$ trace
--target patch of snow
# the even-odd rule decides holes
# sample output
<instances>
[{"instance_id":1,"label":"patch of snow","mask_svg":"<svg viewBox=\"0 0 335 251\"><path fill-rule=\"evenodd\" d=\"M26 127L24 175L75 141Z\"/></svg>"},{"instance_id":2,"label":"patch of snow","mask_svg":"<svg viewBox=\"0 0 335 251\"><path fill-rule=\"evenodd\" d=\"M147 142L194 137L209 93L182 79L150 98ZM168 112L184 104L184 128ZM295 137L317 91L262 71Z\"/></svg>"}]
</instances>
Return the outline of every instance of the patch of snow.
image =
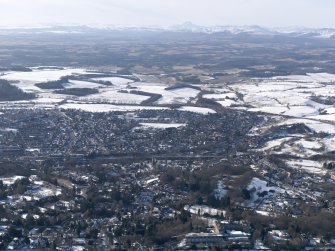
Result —
<instances>
[{"instance_id":1,"label":"patch of snow","mask_svg":"<svg viewBox=\"0 0 335 251\"><path fill-rule=\"evenodd\" d=\"M18 131L18 129L12 128L5 128L1 129L0 127L0 131L3 132L10 132L17 133Z\"/></svg>"},{"instance_id":2,"label":"patch of snow","mask_svg":"<svg viewBox=\"0 0 335 251\"><path fill-rule=\"evenodd\" d=\"M248 109L248 111L255 112L261 112L275 114L282 114L289 110L288 109L286 106L264 106L266 107L252 108Z\"/></svg>"},{"instance_id":3,"label":"patch of snow","mask_svg":"<svg viewBox=\"0 0 335 251\"><path fill-rule=\"evenodd\" d=\"M264 216L268 216L271 215L270 212L260 210L256 210L256 213Z\"/></svg>"},{"instance_id":4,"label":"patch of snow","mask_svg":"<svg viewBox=\"0 0 335 251\"><path fill-rule=\"evenodd\" d=\"M292 137L286 137L282 138L273 140L267 142L265 146L262 148L258 150L263 151L265 151L271 149L272 149L279 146L285 142L289 141L290 140L294 138Z\"/></svg>"},{"instance_id":5,"label":"patch of snow","mask_svg":"<svg viewBox=\"0 0 335 251\"><path fill-rule=\"evenodd\" d=\"M300 140L295 142L295 144L300 145L304 148L311 149L319 149L323 146L318 142L314 141L310 141L303 139Z\"/></svg>"},{"instance_id":6,"label":"patch of snow","mask_svg":"<svg viewBox=\"0 0 335 251\"><path fill-rule=\"evenodd\" d=\"M300 169L305 171L309 173L324 175L326 172L326 171L322 169L322 164L319 162L305 159L293 160L294 159L286 161L286 162L289 166L296 169Z\"/></svg>"},{"instance_id":7,"label":"patch of snow","mask_svg":"<svg viewBox=\"0 0 335 251\"><path fill-rule=\"evenodd\" d=\"M218 100L233 99L238 99L237 95L235 94L237 93L231 92L229 93L221 93L211 94L207 94L203 95L203 98L210 99Z\"/></svg>"},{"instance_id":8,"label":"patch of snow","mask_svg":"<svg viewBox=\"0 0 335 251\"><path fill-rule=\"evenodd\" d=\"M179 88L170 90L166 90L166 85L159 84L155 83L135 83L131 86L137 87L138 90L151 93L163 95L162 96L156 103L159 104L184 104L190 101L191 99L196 97L200 92L200 91L193 88L186 87L184 88Z\"/></svg>"},{"instance_id":9,"label":"patch of snow","mask_svg":"<svg viewBox=\"0 0 335 251\"><path fill-rule=\"evenodd\" d=\"M90 89L105 87L104 85L95 83L93 82L84 81L74 80L69 80L69 82L65 84L63 84L64 88L92 88Z\"/></svg>"},{"instance_id":10,"label":"patch of snow","mask_svg":"<svg viewBox=\"0 0 335 251\"><path fill-rule=\"evenodd\" d=\"M2 178L4 177L0 178L0 179L3 183L3 184L8 186L12 185L18 180L24 179L26 177L22 176L15 176L11 177L6 177Z\"/></svg>"},{"instance_id":11,"label":"patch of snow","mask_svg":"<svg viewBox=\"0 0 335 251\"><path fill-rule=\"evenodd\" d=\"M69 68L61 70L57 69L37 70L34 69L32 72L10 72L6 73L2 76L0 77L9 80L27 81L31 81L36 83L40 82L53 81L58 80L62 77L75 74L82 74L86 73L86 69L76 69Z\"/></svg>"},{"instance_id":12,"label":"patch of snow","mask_svg":"<svg viewBox=\"0 0 335 251\"><path fill-rule=\"evenodd\" d=\"M251 195L251 200L252 202L256 202L260 199L259 194L265 192L268 194L264 196L261 198L266 197L272 194L272 195L276 193L282 193L286 192L282 189L278 187L268 186L268 182L267 182L256 177L254 177L250 183L247 188L249 191L253 191L253 193Z\"/></svg>"},{"instance_id":13,"label":"patch of snow","mask_svg":"<svg viewBox=\"0 0 335 251\"><path fill-rule=\"evenodd\" d=\"M198 113L206 115L209 114L213 114L217 112L209 108L198 107L190 106L184 106L178 109L179 110L184 111L195 112L193 113Z\"/></svg>"},{"instance_id":14,"label":"patch of snow","mask_svg":"<svg viewBox=\"0 0 335 251\"><path fill-rule=\"evenodd\" d=\"M318 133L323 132L329 133L331 134L335 134L335 125L329 124L330 123L325 123L320 121L316 121L311 119L288 119L284 121L279 123L278 125L290 125L297 124L301 123L304 124L312 130Z\"/></svg>"},{"instance_id":15,"label":"patch of snow","mask_svg":"<svg viewBox=\"0 0 335 251\"><path fill-rule=\"evenodd\" d=\"M241 105L241 103L239 102L237 102L233 100L229 99L224 99L226 100L221 100L215 101L224 107L230 107L236 105Z\"/></svg>"},{"instance_id":16,"label":"patch of snow","mask_svg":"<svg viewBox=\"0 0 335 251\"><path fill-rule=\"evenodd\" d=\"M126 106L121 105L101 104L90 104L72 103L68 103L63 105L59 106L59 108L66 109L70 109L81 110L89 112L104 112L123 111L127 111L148 110L165 110L170 109L165 107L144 106L130 106L132 105Z\"/></svg>"},{"instance_id":17,"label":"patch of snow","mask_svg":"<svg viewBox=\"0 0 335 251\"><path fill-rule=\"evenodd\" d=\"M150 184L156 181L159 181L159 178L157 177L155 178L153 178L145 181L146 186L147 185L151 185Z\"/></svg>"},{"instance_id":18,"label":"patch of snow","mask_svg":"<svg viewBox=\"0 0 335 251\"><path fill-rule=\"evenodd\" d=\"M38 148L26 148L25 151L30 152L40 152L40 149Z\"/></svg>"},{"instance_id":19,"label":"patch of snow","mask_svg":"<svg viewBox=\"0 0 335 251\"><path fill-rule=\"evenodd\" d=\"M186 124L184 123L140 123L141 126L149 128L165 129L168 128L176 128L186 126Z\"/></svg>"},{"instance_id":20,"label":"patch of snow","mask_svg":"<svg viewBox=\"0 0 335 251\"><path fill-rule=\"evenodd\" d=\"M290 106L290 109L289 109L282 114L284 115L298 117L303 117L315 115L319 114L318 110L312 107L308 106Z\"/></svg>"},{"instance_id":21,"label":"patch of snow","mask_svg":"<svg viewBox=\"0 0 335 251\"><path fill-rule=\"evenodd\" d=\"M95 101L99 102L101 101L109 103L122 104L139 104L144 101L150 98L149 97L149 96L140 95L129 93L122 92L115 90L112 88L104 88L106 89L101 89L99 93L95 94L94 94L80 98L80 100L87 101Z\"/></svg>"},{"instance_id":22,"label":"patch of snow","mask_svg":"<svg viewBox=\"0 0 335 251\"><path fill-rule=\"evenodd\" d=\"M316 120L325 121L335 121L335 114L326 114L324 115L320 115L312 116L308 117L308 118Z\"/></svg>"},{"instance_id":23,"label":"patch of snow","mask_svg":"<svg viewBox=\"0 0 335 251\"><path fill-rule=\"evenodd\" d=\"M92 78L92 80L99 81L108 81L112 83L114 85L120 87L120 86L124 86L124 87L131 83L135 82L132 80L120 77L102 77L100 78Z\"/></svg>"},{"instance_id":24,"label":"patch of snow","mask_svg":"<svg viewBox=\"0 0 335 251\"><path fill-rule=\"evenodd\" d=\"M255 242L254 249L257 250L270 250L269 248L265 246L261 240L256 240Z\"/></svg>"},{"instance_id":25,"label":"patch of snow","mask_svg":"<svg viewBox=\"0 0 335 251\"><path fill-rule=\"evenodd\" d=\"M214 191L214 195L217 199L221 199L223 198L227 195L228 191L226 188L226 187L223 182L224 181L219 181L217 185L217 187Z\"/></svg>"}]
</instances>

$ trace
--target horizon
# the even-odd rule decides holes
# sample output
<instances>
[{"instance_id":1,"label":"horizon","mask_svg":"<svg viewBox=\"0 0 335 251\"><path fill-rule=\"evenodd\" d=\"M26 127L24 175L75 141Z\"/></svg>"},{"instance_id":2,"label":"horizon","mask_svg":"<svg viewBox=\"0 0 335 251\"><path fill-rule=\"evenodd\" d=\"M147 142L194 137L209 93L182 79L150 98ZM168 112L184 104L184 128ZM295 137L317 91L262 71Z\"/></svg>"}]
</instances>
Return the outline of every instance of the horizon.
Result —
<instances>
[{"instance_id":1,"label":"horizon","mask_svg":"<svg viewBox=\"0 0 335 251\"><path fill-rule=\"evenodd\" d=\"M257 26L270 28L291 27L316 28L335 28L335 22L332 11L335 7L335 2L330 0L297 0L293 2L288 0L219 0L197 1L185 0L181 1L173 0L166 2L159 2L155 0L144 0L140 2L133 0L99 0L92 2L85 0L73 0L69 1L61 0L50 0L46 1L40 0L33 0L23 3L19 0L0 0L1 12L0 28L23 27L30 27L50 25L56 25L67 26L68 24L94 26L116 26L137 27L160 26L172 26L189 22L203 27L220 26Z\"/></svg>"},{"instance_id":2,"label":"horizon","mask_svg":"<svg viewBox=\"0 0 335 251\"><path fill-rule=\"evenodd\" d=\"M293 26L270 26L254 24L237 25L232 24L206 25L201 25L188 21L169 25L145 24L141 25L131 24L97 24L91 23L93 24L71 23L66 24L64 23L42 23L31 25L24 25L2 26L0 24L0 29L6 30L25 29L45 29L61 27L59 28L81 27L97 29L102 29L107 28L105 29L122 28L148 28L167 29L180 28L185 25L188 25L201 28L229 27L233 27L240 28L256 27L275 31L281 29L291 29L294 31L301 29L313 30L324 29L329 29L333 30L335 27L331 27L321 26L317 27L307 26L301 26L297 25Z\"/></svg>"}]
</instances>

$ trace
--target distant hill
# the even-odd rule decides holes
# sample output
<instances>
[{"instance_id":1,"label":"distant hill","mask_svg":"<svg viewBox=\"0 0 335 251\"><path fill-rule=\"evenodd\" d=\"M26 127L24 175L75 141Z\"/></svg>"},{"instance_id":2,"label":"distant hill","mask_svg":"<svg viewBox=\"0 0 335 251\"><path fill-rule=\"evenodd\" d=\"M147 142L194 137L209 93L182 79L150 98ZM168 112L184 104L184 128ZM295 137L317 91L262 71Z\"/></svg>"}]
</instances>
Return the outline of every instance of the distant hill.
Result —
<instances>
[{"instance_id":1,"label":"distant hill","mask_svg":"<svg viewBox=\"0 0 335 251\"><path fill-rule=\"evenodd\" d=\"M32 34L39 35L43 34L56 35L72 35L95 34L102 32L106 33L125 32L134 32L138 34L142 32L146 34L153 33L171 32L184 33L195 33L202 34L200 33L210 34L223 33L227 35L241 35L239 34L250 35L277 36L279 35L289 37L316 38L331 39L335 39L335 28L319 28L297 27L280 27L272 28L255 25L234 26L234 25L203 26L201 26L188 22L181 24L172 26L120 26L114 25L101 27L101 26L70 25L66 26L53 25L40 27L32 27L0 28L0 34L3 35L23 34Z\"/></svg>"}]
</instances>

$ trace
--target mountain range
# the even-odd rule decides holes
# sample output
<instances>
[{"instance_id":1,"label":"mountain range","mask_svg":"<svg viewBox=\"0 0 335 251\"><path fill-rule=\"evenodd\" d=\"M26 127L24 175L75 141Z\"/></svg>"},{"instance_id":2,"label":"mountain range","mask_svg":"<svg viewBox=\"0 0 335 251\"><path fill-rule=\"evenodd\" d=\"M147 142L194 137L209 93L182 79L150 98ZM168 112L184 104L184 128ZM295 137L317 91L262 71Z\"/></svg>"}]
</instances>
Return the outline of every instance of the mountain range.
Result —
<instances>
[{"instance_id":1,"label":"mountain range","mask_svg":"<svg viewBox=\"0 0 335 251\"><path fill-rule=\"evenodd\" d=\"M22 34L40 34L44 33L65 34L80 34L89 32L102 30L105 31L141 31L162 32L166 31L169 32L181 32L204 33L210 34L219 33L229 33L233 35L245 34L254 35L266 35L270 36L277 35L283 35L295 37L318 38L331 39L335 39L335 28L317 28L295 27L284 27L270 28L256 25L244 26L202 26L194 24L190 22L187 22L179 25L169 26L131 26L109 25L44 25L33 27L0 27L0 34L4 35L7 34L13 34L17 33Z\"/></svg>"}]
</instances>

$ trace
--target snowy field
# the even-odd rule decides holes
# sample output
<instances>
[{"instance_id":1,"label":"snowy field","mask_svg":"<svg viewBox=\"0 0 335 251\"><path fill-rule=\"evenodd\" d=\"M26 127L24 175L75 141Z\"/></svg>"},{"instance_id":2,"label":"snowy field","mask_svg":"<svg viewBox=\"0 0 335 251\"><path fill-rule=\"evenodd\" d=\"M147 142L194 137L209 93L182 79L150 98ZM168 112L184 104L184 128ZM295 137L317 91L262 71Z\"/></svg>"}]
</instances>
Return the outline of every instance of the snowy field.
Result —
<instances>
[{"instance_id":1,"label":"snowy field","mask_svg":"<svg viewBox=\"0 0 335 251\"><path fill-rule=\"evenodd\" d=\"M259 127L257 133L264 133L271 132L271 128L278 126L286 126L298 124L304 124L310 131L309 138L305 138L305 134L299 135L295 135L288 133L284 133L278 136L274 139L269 139L257 151L268 151L272 154L277 154L299 158L296 160L288 160L287 163L292 168L316 175L323 175L327 172L322 166L325 161L314 161L308 160L314 156L326 154L335 150L335 105L330 102L335 96L335 75L326 73L316 73L314 74L282 76L264 79L255 79L228 85L229 92L226 85L222 85L222 93L216 88L214 94L208 94L203 96L215 101L223 106L235 109L242 109L253 112L260 112L275 116L279 115L279 119L264 127ZM325 135L313 135L313 133L325 133Z\"/></svg>"},{"instance_id":2,"label":"snowy field","mask_svg":"<svg viewBox=\"0 0 335 251\"><path fill-rule=\"evenodd\" d=\"M2 76L0 78L5 79L11 81L15 81L14 85L26 92L31 92L35 93L44 92L34 84L49 81L55 81L60 79L61 77L73 75L78 75L87 73L86 69L76 69L68 68L63 70L55 69L39 70L35 69L31 72L7 72Z\"/></svg>"},{"instance_id":3,"label":"snowy field","mask_svg":"<svg viewBox=\"0 0 335 251\"><path fill-rule=\"evenodd\" d=\"M312 174L318 174L322 175L326 174L326 170L322 169L322 165L320 162L309 160L304 159L300 159L298 160L290 160L286 162L288 166L292 167L293 168L305 171Z\"/></svg>"},{"instance_id":4,"label":"snowy field","mask_svg":"<svg viewBox=\"0 0 335 251\"><path fill-rule=\"evenodd\" d=\"M66 109L74 109L81 110L89 112L106 112L121 111L125 111L130 112L128 111L149 110L167 110L171 109L167 107L151 106L145 106L123 105L101 104L93 104L73 103L69 103L61 105L60 104L59 108ZM214 112L216 111L206 108L186 106L178 109L179 110L183 111L187 111L202 114L216 113Z\"/></svg>"},{"instance_id":5,"label":"snowy field","mask_svg":"<svg viewBox=\"0 0 335 251\"><path fill-rule=\"evenodd\" d=\"M89 73L84 69L72 68L68 68L66 69L61 69L63 70L56 69L36 70L34 68L32 72L6 72L1 78L9 80L22 81L28 81L36 83L59 80L61 77L73 75Z\"/></svg>"},{"instance_id":6,"label":"snowy field","mask_svg":"<svg viewBox=\"0 0 335 251\"><path fill-rule=\"evenodd\" d=\"M198 113L206 115L207 114L212 114L216 113L213 109L200 107L190 106L184 106L178 109L178 110L182 111L186 111L191 112Z\"/></svg>"},{"instance_id":7,"label":"snowy field","mask_svg":"<svg viewBox=\"0 0 335 251\"><path fill-rule=\"evenodd\" d=\"M183 123L140 123L141 126L145 128L152 128L159 129L174 128L183 127L187 125Z\"/></svg>"},{"instance_id":8,"label":"snowy field","mask_svg":"<svg viewBox=\"0 0 335 251\"><path fill-rule=\"evenodd\" d=\"M95 88L100 88L104 87L104 85L92 82L87 81L71 80L67 83L62 85L67 89L70 88L90 88L94 89Z\"/></svg>"},{"instance_id":9,"label":"snowy field","mask_svg":"<svg viewBox=\"0 0 335 251\"><path fill-rule=\"evenodd\" d=\"M248 106L249 111L258 112L256 111L287 116L298 118L309 118L317 120L331 121L335 121L334 108L332 105L327 105L316 102L312 100L312 96L335 97L335 91L334 87L335 81L335 75L331 74L321 73L319 74L308 74L304 76L296 76L276 77L269 79L260 79L254 80L249 83L240 83L229 85L237 93L243 94L243 100L232 104L236 105L241 102L241 106ZM321 115L321 112L326 113Z\"/></svg>"},{"instance_id":10,"label":"snowy field","mask_svg":"<svg viewBox=\"0 0 335 251\"><path fill-rule=\"evenodd\" d=\"M181 88L170 90L165 90L167 86L167 85L160 84L156 83L134 83L132 86L137 88L138 90L150 93L159 94L163 97L156 102L158 104L183 104L189 102L190 100L195 98L200 92L200 91L189 87Z\"/></svg>"},{"instance_id":11,"label":"snowy field","mask_svg":"<svg viewBox=\"0 0 335 251\"><path fill-rule=\"evenodd\" d=\"M335 121L335 107L332 105L327 105L313 101L313 97L317 96L324 97L335 97L335 75L326 73L316 73L314 74L281 76L270 78L256 79L230 84L222 84L221 89L217 86L209 90L215 93L202 95L204 98L211 99L225 107L231 107L237 109L245 109L254 112L260 112L272 114L282 115L295 118L309 118L313 120L326 121L324 122Z\"/></svg>"},{"instance_id":12,"label":"snowy field","mask_svg":"<svg viewBox=\"0 0 335 251\"><path fill-rule=\"evenodd\" d=\"M145 106L120 105L104 104L93 104L73 103L67 103L69 104L60 105L59 108L66 109L73 109L85 111L90 112L103 112L124 111L128 111L147 110L165 110L170 108L161 107Z\"/></svg>"},{"instance_id":13,"label":"snowy field","mask_svg":"<svg viewBox=\"0 0 335 251\"><path fill-rule=\"evenodd\" d=\"M102 81L107 81L111 82L114 86L119 87L125 87L129 84L134 82L134 81L129 79L118 77L103 77L99 78L94 78L91 80Z\"/></svg>"},{"instance_id":14,"label":"snowy field","mask_svg":"<svg viewBox=\"0 0 335 251\"><path fill-rule=\"evenodd\" d=\"M147 110L168 109L167 105L176 104L186 105L179 109L181 110L204 114L216 113L211 109L193 106L200 91L194 88L186 87L169 90L165 89L169 86L163 83L135 82L130 76L118 77L99 77L99 72L91 72L84 69L76 69L68 68L60 69L44 68L46 69L31 68L32 72L5 72L0 78L10 81L14 85L26 92L37 94L37 99L11 102L1 102L0 105L5 108L10 106L17 107L26 105L32 108L53 108L58 107L66 109L78 109L91 112L130 111L138 110L142 109ZM79 97L65 94L59 94L53 89L42 89L35 85L38 83L60 80L65 75L69 81L61 84L65 90L73 88L80 89L85 88L97 90L97 93ZM162 96L153 104L158 106L141 106L142 103L150 98L152 94L158 94ZM132 91L138 91L143 93L129 93ZM90 74L86 78L85 74ZM92 74L97 75L92 78ZM193 104L189 107L187 104ZM167 107L160 107L165 105Z\"/></svg>"},{"instance_id":15,"label":"snowy field","mask_svg":"<svg viewBox=\"0 0 335 251\"><path fill-rule=\"evenodd\" d=\"M2 181L4 185L10 186L14 184L15 182L24 178L26 177L20 176L14 176L12 177L4 177L0 178L0 181Z\"/></svg>"},{"instance_id":16,"label":"snowy field","mask_svg":"<svg viewBox=\"0 0 335 251\"><path fill-rule=\"evenodd\" d=\"M80 97L79 99L83 101L84 100L91 102L100 102L116 104L141 104L141 103L149 98L149 96L139 95L134 94L130 93L126 93L115 90L111 88L106 88L102 90L97 94L89 95L88 96Z\"/></svg>"},{"instance_id":17,"label":"snowy field","mask_svg":"<svg viewBox=\"0 0 335 251\"><path fill-rule=\"evenodd\" d=\"M73 68L55 69L44 69L32 68L32 72L5 72L0 78L12 81L12 84L20 88L24 91L36 93L39 98L30 102L43 103L55 103L73 99L90 103L106 103L116 105L139 105L150 98L150 94L158 94L162 96L154 103L160 105L179 104L186 105L195 103L200 92L197 88L185 87L167 90L167 85L163 83L139 82L129 79L129 76L119 77L99 77L99 73L96 73L97 76L86 79L78 80L78 77L88 74L92 75L92 73L84 69ZM293 119L298 119L305 118L314 121L321 121L327 123L335 121L335 107L332 105L327 105L316 102L311 98L314 96L331 97L335 97L335 75L326 73L318 73L316 74L281 76L265 79L251 79L250 82L241 82L229 85L225 84L212 86L203 86L203 89L213 93L203 95L204 98L213 100L225 107L231 107L237 109L244 109L254 112L261 112L287 116ZM98 90L98 93L80 97L76 97L63 94L57 94L52 90L39 88L34 84L49 81L55 81L65 76L69 77L69 82L62 85L65 89L74 88L88 88ZM213 113L213 111L199 109L195 112L209 113ZM132 90L147 93L142 95L130 93ZM107 80L111 85L104 84ZM188 108L193 112L195 108ZM124 110L121 106L119 110Z\"/></svg>"},{"instance_id":18,"label":"snowy field","mask_svg":"<svg viewBox=\"0 0 335 251\"><path fill-rule=\"evenodd\" d=\"M313 120L328 122L335 122L335 107L331 105L327 105L316 102L312 100L312 96L335 97L335 75L326 73L316 73L316 74L281 76L265 79L251 79L250 82L241 82L228 85L224 84L211 87L206 85L202 88L212 92L213 93L203 95L204 98L211 99L226 107L232 107L238 109L243 108L253 112L261 112L288 116L295 118L307 118ZM190 103L195 103L200 90L189 87L185 87L167 90L167 85L163 83L137 82L128 78L130 76L118 77L99 77L99 73L96 73L97 76L81 80L76 80L81 76L88 74L92 75L92 72L82 69L75 68L53 69L47 68L45 69L33 68L31 72L5 72L0 78L12 81L12 84L20 88L24 91L36 93L39 99L38 103L48 103L61 102L62 100L74 98L68 95L57 94L52 90L39 88L34 84L49 81L54 81L66 76L69 78L68 83L63 84L65 89L72 88L85 88L96 89L100 92L75 99L98 103L97 102L101 103L138 105L150 98L150 94L146 95L141 95L129 93L132 90L161 95L162 97L154 103L158 105L179 104L186 105ZM111 85L103 85L106 81L111 83Z\"/></svg>"}]
</instances>

